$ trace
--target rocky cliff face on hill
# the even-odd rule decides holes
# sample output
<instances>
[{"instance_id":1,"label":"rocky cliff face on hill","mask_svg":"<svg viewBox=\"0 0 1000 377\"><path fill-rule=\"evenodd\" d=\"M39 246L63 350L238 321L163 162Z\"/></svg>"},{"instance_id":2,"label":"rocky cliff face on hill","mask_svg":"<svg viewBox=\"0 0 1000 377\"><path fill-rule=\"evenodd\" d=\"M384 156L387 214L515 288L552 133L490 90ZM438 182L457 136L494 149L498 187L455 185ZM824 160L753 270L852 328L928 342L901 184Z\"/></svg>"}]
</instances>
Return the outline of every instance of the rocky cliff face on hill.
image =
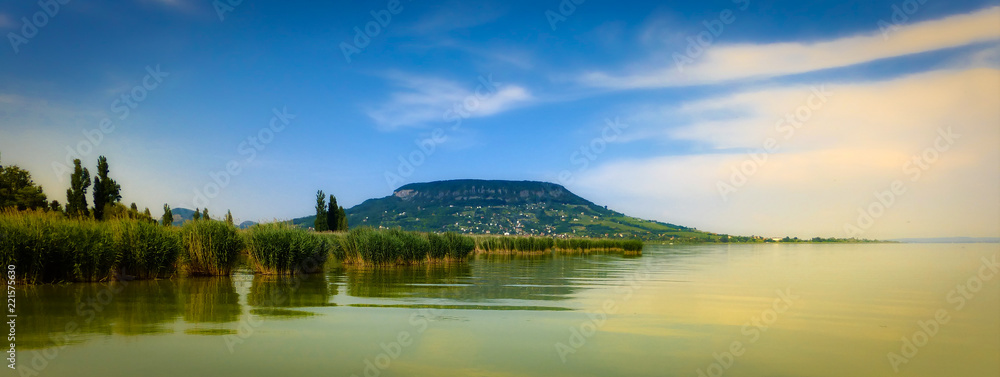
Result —
<instances>
[{"instance_id":1,"label":"rocky cliff face on hill","mask_svg":"<svg viewBox=\"0 0 1000 377\"><path fill-rule=\"evenodd\" d=\"M591 205L594 204L570 192L562 186L546 182L514 181L460 180L408 184L401 187L394 192L393 196L407 202L430 204L435 203L446 203L450 205L474 203L478 204L510 205L547 202L568 204Z\"/></svg>"}]
</instances>

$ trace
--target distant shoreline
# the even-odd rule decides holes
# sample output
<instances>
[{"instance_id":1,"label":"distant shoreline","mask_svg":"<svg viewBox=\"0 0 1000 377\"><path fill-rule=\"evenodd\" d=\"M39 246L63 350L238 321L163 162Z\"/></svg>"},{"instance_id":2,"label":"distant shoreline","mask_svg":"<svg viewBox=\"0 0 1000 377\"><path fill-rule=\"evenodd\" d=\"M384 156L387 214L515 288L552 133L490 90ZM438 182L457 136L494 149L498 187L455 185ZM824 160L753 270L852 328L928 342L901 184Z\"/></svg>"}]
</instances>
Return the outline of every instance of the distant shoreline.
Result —
<instances>
[{"instance_id":1,"label":"distant shoreline","mask_svg":"<svg viewBox=\"0 0 1000 377\"><path fill-rule=\"evenodd\" d=\"M902 238L889 240L904 243L947 243L960 244L983 243L1000 243L1000 237L934 237L932 238Z\"/></svg>"}]
</instances>

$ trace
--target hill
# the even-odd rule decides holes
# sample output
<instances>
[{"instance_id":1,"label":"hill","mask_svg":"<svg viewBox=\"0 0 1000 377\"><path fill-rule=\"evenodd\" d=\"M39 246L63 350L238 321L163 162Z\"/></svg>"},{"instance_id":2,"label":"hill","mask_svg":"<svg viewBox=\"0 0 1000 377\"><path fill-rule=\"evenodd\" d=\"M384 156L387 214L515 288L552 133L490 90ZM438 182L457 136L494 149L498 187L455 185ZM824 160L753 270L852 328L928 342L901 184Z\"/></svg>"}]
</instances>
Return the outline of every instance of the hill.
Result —
<instances>
[{"instance_id":1,"label":"hill","mask_svg":"<svg viewBox=\"0 0 1000 377\"><path fill-rule=\"evenodd\" d=\"M346 210L350 226L398 227L408 230L441 232L448 231L477 234L493 234L640 238L650 240L669 240L684 239L704 241L718 239L718 235L672 224L634 218L595 204L575 194L558 184L529 181L469 180L451 180L409 184L399 188L390 196L369 200ZM307 227L313 226L314 216L293 219L293 223Z\"/></svg>"},{"instance_id":2,"label":"hill","mask_svg":"<svg viewBox=\"0 0 1000 377\"><path fill-rule=\"evenodd\" d=\"M175 226L182 226L184 222L189 221L193 219L194 210L186 208L178 207L180 208L172 208L171 211L173 215L173 220L172 224ZM237 225L240 228L247 228L257 223L251 221L245 221ZM223 218L214 216L210 214L211 217L216 220L220 220Z\"/></svg>"},{"instance_id":3,"label":"hill","mask_svg":"<svg viewBox=\"0 0 1000 377\"><path fill-rule=\"evenodd\" d=\"M186 221L192 220L193 216L194 210L189 209L185 208L172 208L171 212L173 216L173 226L181 226Z\"/></svg>"}]
</instances>

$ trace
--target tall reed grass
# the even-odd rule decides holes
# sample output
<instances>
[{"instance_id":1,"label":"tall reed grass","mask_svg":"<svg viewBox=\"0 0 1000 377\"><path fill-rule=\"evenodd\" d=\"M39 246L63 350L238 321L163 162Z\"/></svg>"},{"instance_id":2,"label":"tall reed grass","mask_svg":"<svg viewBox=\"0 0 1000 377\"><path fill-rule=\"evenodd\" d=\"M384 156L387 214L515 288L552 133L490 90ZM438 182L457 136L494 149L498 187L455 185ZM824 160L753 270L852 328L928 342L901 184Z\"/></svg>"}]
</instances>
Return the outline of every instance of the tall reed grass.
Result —
<instances>
[{"instance_id":1,"label":"tall reed grass","mask_svg":"<svg viewBox=\"0 0 1000 377\"><path fill-rule=\"evenodd\" d=\"M484 253L541 253L548 252L554 248L554 239L545 237L496 236L480 236L475 238L476 242L476 251Z\"/></svg>"},{"instance_id":2,"label":"tall reed grass","mask_svg":"<svg viewBox=\"0 0 1000 377\"><path fill-rule=\"evenodd\" d=\"M246 247L250 266L256 273L269 274L281 274L312 273L321 271L330 252L330 244L327 238L287 223L272 223L268 224L256 224L246 231Z\"/></svg>"},{"instance_id":3,"label":"tall reed grass","mask_svg":"<svg viewBox=\"0 0 1000 377\"><path fill-rule=\"evenodd\" d=\"M139 279L158 278L167 277L173 274L177 268L177 261L183 249L178 232L173 229L168 229L148 221L132 219L121 219L99 223L112 235L114 252L117 257L114 269L120 275Z\"/></svg>"},{"instance_id":4,"label":"tall reed grass","mask_svg":"<svg viewBox=\"0 0 1000 377\"><path fill-rule=\"evenodd\" d=\"M186 222L181 229L181 237L183 241L185 250L183 261L186 265L189 275L229 275L235 267L241 252L244 248L243 237L235 226L222 221L202 220Z\"/></svg>"},{"instance_id":5,"label":"tall reed grass","mask_svg":"<svg viewBox=\"0 0 1000 377\"><path fill-rule=\"evenodd\" d=\"M5 265L16 265L17 279L30 283L97 281L111 280L117 277L140 278L153 278L169 276L176 270L178 257L182 249L179 234L171 229L160 227L146 221L122 219L103 222L85 219L69 219L54 212L28 211L20 212L8 210L0 213L0 257Z\"/></svg>"},{"instance_id":6,"label":"tall reed grass","mask_svg":"<svg viewBox=\"0 0 1000 377\"><path fill-rule=\"evenodd\" d=\"M640 254L644 244L639 240L596 239L588 238L580 238L558 239L545 237L501 236L475 236L476 252L490 254L541 254L553 251L568 253L606 252L621 252L627 255Z\"/></svg>"},{"instance_id":7,"label":"tall reed grass","mask_svg":"<svg viewBox=\"0 0 1000 377\"><path fill-rule=\"evenodd\" d=\"M371 265L402 265L434 260L463 260L475 249L475 243L471 237L463 236L453 233L439 234L403 231L398 229L378 230L368 227L359 227L351 230L340 239L340 247L337 253L339 259L348 264Z\"/></svg>"},{"instance_id":8,"label":"tall reed grass","mask_svg":"<svg viewBox=\"0 0 1000 377\"><path fill-rule=\"evenodd\" d=\"M627 255L641 254L644 244L641 240L594 239L584 238L570 238L568 239L555 239L555 248L560 251L567 252L578 252L583 253L599 251L620 251Z\"/></svg>"}]
</instances>

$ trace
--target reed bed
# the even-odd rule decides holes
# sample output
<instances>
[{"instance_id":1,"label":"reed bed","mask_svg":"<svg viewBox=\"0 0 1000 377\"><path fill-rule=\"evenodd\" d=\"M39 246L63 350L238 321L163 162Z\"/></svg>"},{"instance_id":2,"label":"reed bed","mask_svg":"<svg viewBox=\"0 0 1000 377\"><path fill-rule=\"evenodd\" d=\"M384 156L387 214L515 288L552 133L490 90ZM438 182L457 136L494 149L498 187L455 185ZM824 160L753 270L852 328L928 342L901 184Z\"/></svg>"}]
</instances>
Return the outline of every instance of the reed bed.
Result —
<instances>
[{"instance_id":1,"label":"reed bed","mask_svg":"<svg viewBox=\"0 0 1000 377\"><path fill-rule=\"evenodd\" d=\"M579 253L600 252L619 251L626 255L640 255L644 245L643 241L631 239L627 240L605 239L573 238L568 239L555 239L555 250L562 252Z\"/></svg>"},{"instance_id":2,"label":"reed bed","mask_svg":"<svg viewBox=\"0 0 1000 377\"><path fill-rule=\"evenodd\" d=\"M476 236L476 252L486 254L542 254L554 251L562 253L616 252L620 252L626 255L640 255L644 244L641 240L627 240L605 239L579 238L560 239L544 237L504 236Z\"/></svg>"},{"instance_id":3,"label":"reed bed","mask_svg":"<svg viewBox=\"0 0 1000 377\"><path fill-rule=\"evenodd\" d=\"M513 253L538 254L549 252L554 248L555 242L554 238L542 237L499 236L480 236L475 238L477 252L491 254L509 254Z\"/></svg>"},{"instance_id":4,"label":"reed bed","mask_svg":"<svg viewBox=\"0 0 1000 377\"><path fill-rule=\"evenodd\" d=\"M114 254L117 258L113 269L117 275L124 278L145 279L167 277L173 275L177 268L179 257L183 250L178 231L166 228L148 221L133 219L120 219L99 223L112 234Z\"/></svg>"},{"instance_id":5,"label":"reed bed","mask_svg":"<svg viewBox=\"0 0 1000 377\"><path fill-rule=\"evenodd\" d=\"M69 219L56 213L36 211L8 211L0 212L0 257L5 265L16 265L17 280L32 283L102 281L123 277L144 279L168 276L176 271L177 259L182 249L178 232L144 221L123 219L100 222L87 219Z\"/></svg>"},{"instance_id":6,"label":"reed bed","mask_svg":"<svg viewBox=\"0 0 1000 377\"><path fill-rule=\"evenodd\" d=\"M330 252L330 243L326 237L303 229L287 223L272 223L268 224L258 224L245 231L249 266L257 273L266 274L280 274L313 273L321 271Z\"/></svg>"},{"instance_id":7,"label":"reed bed","mask_svg":"<svg viewBox=\"0 0 1000 377\"><path fill-rule=\"evenodd\" d=\"M235 267L238 261L239 255L244 248L244 242L243 237L235 226L222 221L200 220L202 221L189 221L184 224L180 231L185 251L183 260L189 274L202 276L229 275Z\"/></svg>"},{"instance_id":8,"label":"reed bed","mask_svg":"<svg viewBox=\"0 0 1000 377\"><path fill-rule=\"evenodd\" d=\"M475 242L471 237L450 233L440 234L404 231L398 229L378 230L368 227L359 227L351 230L339 239L340 245L334 254L346 264L367 265L402 265L439 260L464 260L475 248Z\"/></svg>"}]
</instances>

